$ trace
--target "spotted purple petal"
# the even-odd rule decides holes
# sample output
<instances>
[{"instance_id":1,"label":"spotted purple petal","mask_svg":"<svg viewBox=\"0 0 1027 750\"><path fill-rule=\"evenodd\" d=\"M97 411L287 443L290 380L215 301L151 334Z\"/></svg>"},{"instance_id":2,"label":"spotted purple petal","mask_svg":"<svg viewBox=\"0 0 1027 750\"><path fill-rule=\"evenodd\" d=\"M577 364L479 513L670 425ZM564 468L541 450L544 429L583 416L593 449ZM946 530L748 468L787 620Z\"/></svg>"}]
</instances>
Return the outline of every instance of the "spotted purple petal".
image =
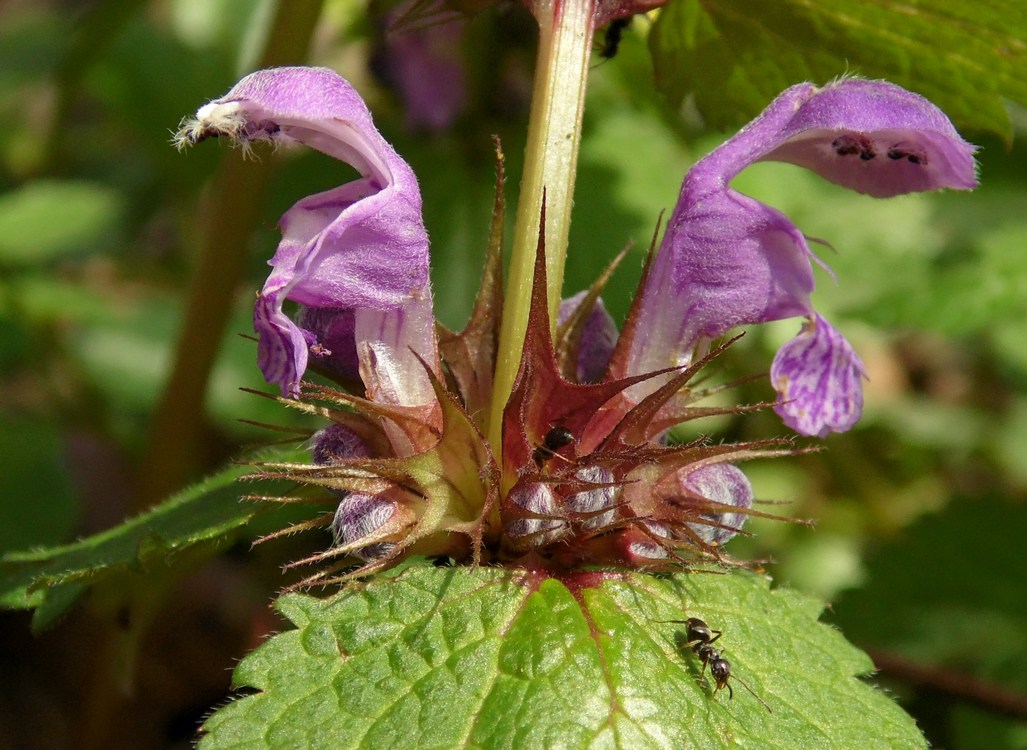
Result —
<instances>
[{"instance_id":1,"label":"spotted purple petal","mask_svg":"<svg viewBox=\"0 0 1027 750\"><path fill-rule=\"evenodd\" d=\"M843 432L851 428L860 417L862 409L862 381L866 376L864 365L847 340L820 315L814 315L803 327L800 333L777 352L770 371L771 380L778 393L778 402L774 409L790 427L802 434L824 437L831 432Z\"/></svg>"},{"instance_id":2,"label":"spotted purple petal","mask_svg":"<svg viewBox=\"0 0 1027 750\"><path fill-rule=\"evenodd\" d=\"M973 154L977 148L962 139L946 116L927 99L888 82L845 79L823 87L800 107L779 134L780 143L760 158L791 162L811 169L830 181L876 197L888 197L906 193L946 188L971 189L977 186Z\"/></svg>"}]
</instances>

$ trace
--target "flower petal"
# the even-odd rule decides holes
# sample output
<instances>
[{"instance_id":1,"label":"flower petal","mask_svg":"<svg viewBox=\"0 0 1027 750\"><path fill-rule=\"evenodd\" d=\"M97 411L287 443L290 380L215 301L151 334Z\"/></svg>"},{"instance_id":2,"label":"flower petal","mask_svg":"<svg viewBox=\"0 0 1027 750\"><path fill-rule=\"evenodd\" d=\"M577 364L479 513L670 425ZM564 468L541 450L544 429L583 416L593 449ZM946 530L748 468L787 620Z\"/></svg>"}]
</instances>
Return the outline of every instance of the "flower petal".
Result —
<instances>
[{"instance_id":1,"label":"flower petal","mask_svg":"<svg viewBox=\"0 0 1027 750\"><path fill-rule=\"evenodd\" d=\"M467 19L457 18L405 29L401 33L384 33L383 48L375 55L374 62L401 98L408 128L413 131L441 131L451 126L468 105L468 84L464 61L461 56L464 38L468 27ZM401 13L395 12L389 16L388 24L402 20Z\"/></svg>"},{"instance_id":2,"label":"flower petal","mask_svg":"<svg viewBox=\"0 0 1027 750\"><path fill-rule=\"evenodd\" d=\"M200 108L195 120L182 127L178 141L188 144L213 135L226 135L245 145L254 140L297 141L353 165L361 174L360 179L299 201L281 220L283 238L270 264L274 269L261 292L254 314L254 325L260 339L258 360L267 380L280 386L284 394L295 394L307 363L307 343L298 327L281 311L286 298L309 306L388 311L404 305L415 293L428 287L428 240L421 216L421 198L414 173L377 131L361 98L347 82L329 69L294 67L259 71L244 78L224 96Z\"/></svg>"},{"instance_id":3,"label":"flower petal","mask_svg":"<svg viewBox=\"0 0 1027 750\"><path fill-rule=\"evenodd\" d=\"M421 292L415 295L399 309L383 312L372 309L358 309L355 314L355 336L361 376L370 398L376 402L407 406L414 406L437 403L434 390L425 368L425 364L435 373L441 372L437 350L430 287L427 283Z\"/></svg>"},{"instance_id":4,"label":"flower petal","mask_svg":"<svg viewBox=\"0 0 1027 750\"><path fill-rule=\"evenodd\" d=\"M603 376L616 344L618 332L616 323L605 307L601 299L596 299L584 322L579 345L576 378L578 383L589 383L598 382ZM562 300L558 312L557 326L562 326L569 320L588 293L583 291L571 297Z\"/></svg>"},{"instance_id":5,"label":"flower petal","mask_svg":"<svg viewBox=\"0 0 1027 750\"><path fill-rule=\"evenodd\" d=\"M926 99L887 82L844 79L820 88L806 82L787 89L739 133L699 161L686 175L679 199L645 284L628 360L628 372L637 374L686 363L704 340L714 338L739 325L760 323L798 315L813 317L809 296L813 286L811 252L803 234L781 213L730 189L729 182L743 169L758 160L784 160L812 169L833 182L880 198L918 190L976 187L974 146L963 140L943 113ZM789 393L777 408L787 423L802 432L821 435L850 428L860 414L862 365L846 341L820 318L815 319L805 333L780 352L775 362L777 390ZM656 378L628 394L636 401L660 383Z\"/></svg>"},{"instance_id":6,"label":"flower petal","mask_svg":"<svg viewBox=\"0 0 1027 750\"><path fill-rule=\"evenodd\" d=\"M810 260L812 254L802 233L779 211L730 189L693 197L686 185L677 213L673 217L648 278L629 366L633 375L685 363L700 338L713 339L735 327L810 314L809 296L815 284Z\"/></svg>"},{"instance_id":7,"label":"flower petal","mask_svg":"<svg viewBox=\"0 0 1027 750\"><path fill-rule=\"evenodd\" d=\"M947 117L928 100L891 83L856 79L845 79L823 87L801 105L779 135L780 143L760 158L790 162L811 169L830 181L876 197L887 197L912 192L946 188L971 189L977 186L974 158L975 146L963 140Z\"/></svg>"},{"instance_id":8,"label":"flower petal","mask_svg":"<svg viewBox=\"0 0 1027 750\"><path fill-rule=\"evenodd\" d=\"M821 316L815 314L803 327L799 334L779 350L773 362L770 373L772 382L779 395L775 410L790 427L803 434L824 437L831 432L844 432L851 428L860 417L862 409L862 380L867 377L864 365L847 340Z\"/></svg>"}]
</instances>

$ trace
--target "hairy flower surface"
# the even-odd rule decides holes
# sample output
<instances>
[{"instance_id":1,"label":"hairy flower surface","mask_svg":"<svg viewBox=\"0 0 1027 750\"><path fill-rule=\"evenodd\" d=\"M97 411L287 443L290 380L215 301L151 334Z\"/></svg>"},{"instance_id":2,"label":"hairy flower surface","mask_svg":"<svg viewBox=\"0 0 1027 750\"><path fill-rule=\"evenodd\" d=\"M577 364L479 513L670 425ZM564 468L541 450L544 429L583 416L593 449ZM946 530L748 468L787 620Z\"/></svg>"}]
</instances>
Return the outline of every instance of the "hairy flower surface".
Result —
<instances>
[{"instance_id":1,"label":"hairy flower surface","mask_svg":"<svg viewBox=\"0 0 1027 750\"><path fill-rule=\"evenodd\" d=\"M834 183L877 197L944 188L970 189L976 186L973 146L962 139L942 112L924 98L886 82L846 79L819 88L807 83L786 89L755 121L697 163L689 172L642 294L639 330L624 372L637 373L687 363L703 344L738 326L802 316L808 321L796 340L784 346L773 363L772 382L780 397L776 409L788 425L802 434L820 436L849 429L858 420L862 406L863 363L842 335L812 309L810 298L814 285L811 250L802 232L779 211L729 188L730 181L749 164L764 160L786 161L805 167ZM637 399L645 388L632 391Z\"/></svg>"},{"instance_id":2,"label":"hairy flower surface","mask_svg":"<svg viewBox=\"0 0 1027 750\"><path fill-rule=\"evenodd\" d=\"M312 348L320 356L354 357L347 352L334 352L311 331L301 328L282 311L287 298L314 310L328 310L324 323L344 310L353 316L354 346L360 361L361 375L378 382L365 385L381 389L393 403L425 403L431 393L410 353L411 348L431 363L436 361L428 270L428 238L423 224L419 189L413 172L376 130L363 100L348 83L329 69L296 67L259 71L244 78L226 94L202 107L181 129L177 140L187 145L212 136L226 136L245 146L257 141L305 144L353 166L361 178L299 201L281 219L282 240L270 264L273 269L260 293L254 312L254 326L259 338L258 361L266 380L279 386L285 395L296 395Z\"/></svg>"},{"instance_id":3,"label":"hairy flower surface","mask_svg":"<svg viewBox=\"0 0 1027 750\"><path fill-rule=\"evenodd\" d=\"M427 241L414 174L375 130L366 108L348 83L325 69L285 68L253 73L182 126L182 144L221 134L246 145L255 140L297 141L353 165L362 178L298 202L282 219L283 238L254 311L261 370L282 391L284 403L328 419L331 424L312 438L313 465L267 465L259 476L282 477L328 490L335 509L290 529L327 527L335 540L331 549L295 564L328 563L304 583L325 583L380 569L412 554L570 568L593 565L663 568L701 560L732 561L721 551L750 515L773 516L754 509L753 489L737 463L798 452L788 440L667 445L666 430L681 422L713 414L740 414L766 405L714 407L696 405L707 393L689 383L729 342L708 352L711 340L740 325L803 315L808 325L777 354L771 373L786 422L807 435L846 429L860 416L862 364L845 339L811 308L812 256L803 234L776 210L729 189L728 183L742 168L759 159L782 159L813 169L833 181L882 197L912 190L974 186L973 150L930 103L887 83L847 80L819 89L807 83L785 91L758 119L691 169L659 250L650 254L638 295L620 333L599 299L600 285L563 302L553 329L548 313L545 241L539 238L525 340L518 372L498 425L488 425L503 299L501 244L503 221L502 160L484 278L469 323L461 333L445 331L434 322L428 278ZM337 385L330 387L301 380L309 362ZM300 305L293 320L282 309L286 299ZM502 446L490 446L485 434L499 433Z\"/></svg>"}]
</instances>

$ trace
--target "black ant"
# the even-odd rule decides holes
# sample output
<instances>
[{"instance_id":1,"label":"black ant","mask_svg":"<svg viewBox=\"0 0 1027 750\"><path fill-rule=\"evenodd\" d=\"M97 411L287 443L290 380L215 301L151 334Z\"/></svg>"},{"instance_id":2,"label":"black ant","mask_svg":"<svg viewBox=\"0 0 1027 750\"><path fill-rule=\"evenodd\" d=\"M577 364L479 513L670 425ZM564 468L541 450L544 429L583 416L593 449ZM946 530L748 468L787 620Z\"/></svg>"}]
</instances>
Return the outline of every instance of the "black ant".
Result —
<instances>
[{"instance_id":1,"label":"black ant","mask_svg":"<svg viewBox=\"0 0 1027 750\"><path fill-rule=\"evenodd\" d=\"M574 442L575 438L573 432L565 426L555 426L550 429L543 438L543 443L534 449L532 453L532 457L536 464L540 467L548 460L557 456L557 452L562 448Z\"/></svg>"},{"instance_id":2,"label":"black ant","mask_svg":"<svg viewBox=\"0 0 1027 750\"><path fill-rule=\"evenodd\" d=\"M616 20L609 23L604 36L603 45L597 55L606 60L611 59L616 55L621 41L624 30L630 25L632 18L631 16Z\"/></svg>"},{"instance_id":3,"label":"black ant","mask_svg":"<svg viewBox=\"0 0 1027 750\"><path fill-rule=\"evenodd\" d=\"M729 681L733 676L730 662L722 656L719 650L713 647L713 643L720 639L722 632L709 627L705 621L695 617L684 620L670 620L661 622L684 624L686 628L686 645L702 662L701 677L708 665L715 683L714 697L719 690L726 688L729 693L729 699L733 699L733 691ZM733 677L771 713L769 705L742 680L738 676Z\"/></svg>"}]
</instances>

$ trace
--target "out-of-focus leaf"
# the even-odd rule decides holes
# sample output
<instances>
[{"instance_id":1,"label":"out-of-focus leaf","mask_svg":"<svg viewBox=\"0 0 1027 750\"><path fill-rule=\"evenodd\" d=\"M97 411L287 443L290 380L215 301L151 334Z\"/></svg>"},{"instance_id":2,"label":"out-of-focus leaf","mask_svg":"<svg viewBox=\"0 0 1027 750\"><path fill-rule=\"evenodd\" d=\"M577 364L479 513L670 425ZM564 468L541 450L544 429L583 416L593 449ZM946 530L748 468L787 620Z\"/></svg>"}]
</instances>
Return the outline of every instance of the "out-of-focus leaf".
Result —
<instances>
[{"instance_id":1,"label":"out-of-focus leaf","mask_svg":"<svg viewBox=\"0 0 1027 750\"><path fill-rule=\"evenodd\" d=\"M1027 569L1023 564L1023 540L1027 535L1027 505L996 497L980 497L953 502L944 512L921 521L893 543L881 548L870 561L866 587L844 594L834 606L831 620L840 624L856 642L898 654L920 664L949 669L987 679L1027 695L1027 643L1022 636L1027 630ZM1019 747L1014 744L995 744L992 748ZM1016 725L1005 721L1007 732Z\"/></svg>"},{"instance_id":2,"label":"out-of-focus leaf","mask_svg":"<svg viewBox=\"0 0 1027 750\"><path fill-rule=\"evenodd\" d=\"M1027 104L1027 7L1019 0L919 0L911 2L848 0L682 0L669 4L660 15L650 37L658 85L676 104L691 93L701 113L716 127L737 126L751 118L785 87L808 79L821 84L846 73L888 79L919 92L939 105L962 127L996 132L1008 139L1012 133L1003 98Z\"/></svg>"},{"instance_id":3,"label":"out-of-focus leaf","mask_svg":"<svg viewBox=\"0 0 1027 750\"><path fill-rule=\"evenodd\" d=\"M261 691L219 709L206 723L201 749L242 748L474 747L479 748L723 748L743 746L776 749L926 748L913 722L885 696L853 677L869 669L869 660L845 642L839 633L816 622L821 603L787 590L770 591L765 579L750 574L653 576L584 573L561 580L525 570L438 568L419 565L323 600L301 595L284 596L277 606L298 628L274 637L242 661L235 672L235 683ZM697 615L724 633L716 645L731 662L735 697L711 696L709 676L687 646L683 625L658 621ZM740 685L743 680L767 701L772 714Z\"/></svg>"},{"instance_id":4,"label":"out-of-focus leaf","mask_svg":"<svg viewBox=\"0 0 1027 750\"><path fill-rule=\"evenodd\" d=\"M1027 645L1022 638L1007 638L1006 634L1027 632L1027 568L1023 567L1020 540L1027 538L1027 506L993 497L958 501L941 513L925 519L870 559L867 586L842 596L834 607L834 617L854 640L896 649L911 656L945 662L975 671L986 663L1020 663L1020 687L1027 690ZM956 554L966 564L949 566L943 576L936 573L938 557ZM983 576L984 569L1000 571L1001 575Z\"/></svg>"},{"instance_id":5,"label":"out-of-focus leaf","mask_svg":"<svg viewBox=\"0 0 1027 750\"><path fill-rule=\"evenodd\" d=\"M92 326L78 330L68 343L94 388L119 406L115 428L128 435L153 408L168 375L168 368L178 337L178 311L166 294L155 292L126 299L103 326ZM207 409L218 422L220 428L246 440L276 439L280 435L239 423L240 418L282 426L304 426L310 424L310 418L273 401L240 390L245 387L268 393L275 390L266 384L256 364L256 344L252 337L252 297L245 295L226 327L218 358L207 389Z\"/></svg>"},{"instance_id":6,"label":"out-of-focus leaf","mask_svg":"<svg viewBox=\"0 0 1027 750\"><path fill-rule=\"evenodd\" d=\"M45 263L69 254L79 254L103 247L120 226L122 218L122 199L116 191L104 185L81 181L38 180L0 196L0 265L9 267Z\"/></svg>"},{"instance_id":7,"label":"out-of-focus leaf","mask_svg":"<svg viewBox=\"0 0 1027 750\"><path fill-rule=\"evenodd\" d=\"M0 313L18 318L20 322L35 325L63 322L101 324L112 321L111 298L78 282L58 278L40 273L21 273L0 287Z\"/></svg>"},{"instance_id":8,"label":"out-of-focus leaf","mask_svg":"<svg viewBox=\"0 0 1027 750\"><path fill-rule=\"evenodd\" d=\"M77 593L113 575L126 573L143 574L172 566L175 558L198 545L223 543L257 516L275 506L240 499L247 489L236 480L253 470L249 465L238 465L228 468L179 494L156 507L109 530L67 545L8 553L0 557L0 606L11 608L44 608L50 620L73 602ZM260 454L252 460L290 461L303 460L302 452L280 450ZM274 489L263 485L260 492L273 493Z\"/></svg>"},{"instance_id":9,"label":"out-of-focus leaf","mask_svg":"<svg viewBox=\"0 0 1027 750\"><path fill-rule=\"evenodd\" d=\"M61 437L56 425L37 419L33 420L4 420L0 433L0 454L4 461L4 468L0 475L0 552L63 541L71 530L77 511L74 495L63 466Z\"/></svg>"},{"instance_id":10,"label":"out-of-focus leaf","mask_svg":"<svg viewBox=\"0 0 1027 750\"><path fill-rule=\"evenodd\" d=\"M81 364L84 372L98 392L106 394L112 402L118 402L121 418L151 410L163 387L177 334L175 326L178 312L167 295L155 292L123 300L114 319L106 325L85 327L68 340L68 346Z\"/></svg>"},{"instance_id":11,"label":"out-of-focus leaf","mask_svg":"<svg viewBox=\"0 0 1027 750\"><path fill-rule=\"evenodd\" d=\"M20 86L53 71L58 62L64 41L71 25L67 14L50 13L46 8L35 11L26 9L21 12L14 10L5 10L4 23L0 25L0 106L13 104L12 95L19 90Z\"/></svg>"}]
</instances>

